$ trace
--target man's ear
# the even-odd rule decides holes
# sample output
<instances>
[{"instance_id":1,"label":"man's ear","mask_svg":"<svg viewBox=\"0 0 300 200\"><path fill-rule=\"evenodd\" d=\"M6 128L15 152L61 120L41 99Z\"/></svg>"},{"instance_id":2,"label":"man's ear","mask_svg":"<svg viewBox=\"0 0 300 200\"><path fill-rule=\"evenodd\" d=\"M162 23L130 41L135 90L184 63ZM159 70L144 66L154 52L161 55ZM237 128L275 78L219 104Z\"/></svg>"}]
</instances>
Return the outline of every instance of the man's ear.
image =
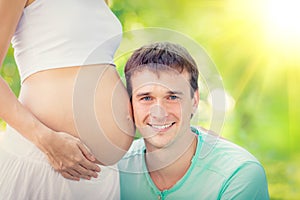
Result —
<instances>
[{"instance_id":1,"label":"man's ear","mask_svg":"<svg viewBox=\"0 0 300 200\"><path fill-rule=\"evenodd\" d=\"M199 97L200 99L199 94L199 90L198 89L194 92L192 102L193 100L192 107L192 114L195 114L197 110L199 102Z\"/></svg>"}]
</instances>

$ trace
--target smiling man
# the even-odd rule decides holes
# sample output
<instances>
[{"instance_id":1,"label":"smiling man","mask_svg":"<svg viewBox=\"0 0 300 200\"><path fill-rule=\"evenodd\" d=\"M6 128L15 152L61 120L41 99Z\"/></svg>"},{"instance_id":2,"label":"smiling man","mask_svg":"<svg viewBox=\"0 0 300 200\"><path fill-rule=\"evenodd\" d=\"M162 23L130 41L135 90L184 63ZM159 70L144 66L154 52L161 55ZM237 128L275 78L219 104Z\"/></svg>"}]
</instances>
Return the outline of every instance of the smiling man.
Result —
<instances>
[{"instance_id":1,"label":"smiling man","mask_svg":"<svg viewBox=\"0 0 300 200\"><path fill-rule=\"evenodd\" d=\"M208 199L269 199L267 183L264 170L260 163L250 153L234 144L197 128L191 127L190 121L199 104L198 77L199 73L195 62L186 49L178 45L166 42L147 45L135 51L128 61L125 67L125 72L128 92L131 97L134 118L136 126L143 138L135 141L129 151L119 163L121 190L121 199ZM212 145L212 150L207 156L203 156L202 151L204 145ZM213 145L209 141L214 141Z\"/></svg>"}]
</instances>

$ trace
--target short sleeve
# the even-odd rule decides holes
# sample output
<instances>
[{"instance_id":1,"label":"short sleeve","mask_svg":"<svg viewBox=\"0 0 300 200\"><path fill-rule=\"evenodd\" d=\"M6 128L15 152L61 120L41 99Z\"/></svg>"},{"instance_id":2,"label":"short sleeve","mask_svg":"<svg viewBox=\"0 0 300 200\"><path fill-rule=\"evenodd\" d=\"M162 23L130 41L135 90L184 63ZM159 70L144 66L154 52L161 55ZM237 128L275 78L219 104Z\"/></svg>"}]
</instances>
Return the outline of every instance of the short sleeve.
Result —
<instances>
[{"instance_id":1,"label":"short sleeve","mask_svg":"<svg viewBox=\"0 0 300 200\"><path fill-rule=\"evenodd\" d=\"M250 200L254 199L261 200L269 200L269 197L267 181L264 169L259 163L253 162L246 162L234 172L230 178L225 182L222 190L220 194L220 198L218 199L225 200L231 199L240 200L246 200L244 199Z\"/></svg>"}]
</instances>

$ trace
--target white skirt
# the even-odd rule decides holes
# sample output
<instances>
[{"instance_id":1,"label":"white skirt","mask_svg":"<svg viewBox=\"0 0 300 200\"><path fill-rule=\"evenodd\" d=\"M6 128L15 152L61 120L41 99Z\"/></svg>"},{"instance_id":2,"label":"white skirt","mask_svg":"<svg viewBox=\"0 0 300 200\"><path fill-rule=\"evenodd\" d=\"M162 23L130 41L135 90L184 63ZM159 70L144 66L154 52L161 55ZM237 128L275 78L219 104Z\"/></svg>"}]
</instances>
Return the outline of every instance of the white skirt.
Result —
<instances>
[{"instance_id":1,"label":"white skirt","mask_svg":"<svg viewBox=\"0 0 300 200\"><path fill-rule=\"evenodd\" d=\"M34 200L78 200L115 199L120 199L119 174L116 166L100 166L101 170L96 179L75 181L66 179L52 168L44 154L32 143L25 138L9 126L6 131L0 133L0 200L23 200L27 199Z\"/></svg>"}]
</instances>

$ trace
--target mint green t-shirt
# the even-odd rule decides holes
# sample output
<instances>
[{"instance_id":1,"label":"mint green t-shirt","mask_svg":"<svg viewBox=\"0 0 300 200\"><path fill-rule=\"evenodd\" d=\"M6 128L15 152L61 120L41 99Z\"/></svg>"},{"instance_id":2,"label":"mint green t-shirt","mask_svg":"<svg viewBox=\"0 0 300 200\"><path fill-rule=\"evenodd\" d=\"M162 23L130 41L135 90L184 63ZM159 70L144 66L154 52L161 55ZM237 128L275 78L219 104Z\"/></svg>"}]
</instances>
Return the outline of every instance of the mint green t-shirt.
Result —
<instances>
[{"instance_id":1,"label":"mint green t-shirt","mask_svg":"<svg viewBox=\"0 0 300 200\"><path fill-rule=\"evenodd\" d=\"M262 200L269 199L267 182L265 172L262 166L253 155L244 149L228 141L214 135L201 132L195 128L191 130L198 135L198 139L197 148L194 156L191 161L191 165L185 175L171 188L167 190L161 191L156 187L147 171L145 160L145 145L143 139L136 140L133 144L128 152L118 164L120 175L121 199L126 200L136 200L170 199L174 200L187 199L201 199L206 200L229 199L250 200L255 199Z\"/></svg>"}]
</instances>

